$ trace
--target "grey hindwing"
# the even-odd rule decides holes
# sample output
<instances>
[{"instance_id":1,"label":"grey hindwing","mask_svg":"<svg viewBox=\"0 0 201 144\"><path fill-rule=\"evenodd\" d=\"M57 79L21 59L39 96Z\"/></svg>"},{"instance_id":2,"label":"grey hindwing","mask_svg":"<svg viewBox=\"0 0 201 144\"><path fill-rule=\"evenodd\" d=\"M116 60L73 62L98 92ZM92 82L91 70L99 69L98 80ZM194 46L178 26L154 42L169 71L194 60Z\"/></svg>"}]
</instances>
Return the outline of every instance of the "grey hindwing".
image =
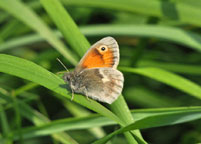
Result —
<instances>
[{"instance_id":1,"label":"grey hindwing","mask_svg":"<svg viewBox=\"0 0 201 144\"><path fill-rule=\"evenodd\" d=\"M86 69L79 73L76 78L76 83L78 84L76 87L75 92L84 94L85 95L93 99L98 100L102 102L105 102L110 104L118 98L122 91L124 79L123 74L119 71L115 69L111 68L95 68L91 69Z\"/></svg>"}]
</instances>

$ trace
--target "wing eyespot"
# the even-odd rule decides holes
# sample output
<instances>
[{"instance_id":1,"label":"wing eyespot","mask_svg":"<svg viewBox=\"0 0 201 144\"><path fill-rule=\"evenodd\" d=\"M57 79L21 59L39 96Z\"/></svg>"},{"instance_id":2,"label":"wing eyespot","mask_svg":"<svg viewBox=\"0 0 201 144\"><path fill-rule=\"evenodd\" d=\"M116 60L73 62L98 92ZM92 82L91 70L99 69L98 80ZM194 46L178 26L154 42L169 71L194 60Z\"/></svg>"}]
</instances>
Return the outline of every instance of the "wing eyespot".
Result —
<instances>
[{"instance_id":1,"label":"wing eyespot","mask_svg":"<svg viewBox=\"0 0 201 144\"><path fill-rule=\"evenodd\" d=\"M105 47L101 47L101 51L105 51L107 49Z\"/></svg>"},{"instance_id":2,"label":"wing eyespot","mask_svg":"<svg viewBox=\"0 0 201 144\"><path fill-rule=\"evenodd\" d=\"M99 53L104 53L108 51L108 47L105 45L100 45L98 48Z\"/></svg>"}]
</instances>

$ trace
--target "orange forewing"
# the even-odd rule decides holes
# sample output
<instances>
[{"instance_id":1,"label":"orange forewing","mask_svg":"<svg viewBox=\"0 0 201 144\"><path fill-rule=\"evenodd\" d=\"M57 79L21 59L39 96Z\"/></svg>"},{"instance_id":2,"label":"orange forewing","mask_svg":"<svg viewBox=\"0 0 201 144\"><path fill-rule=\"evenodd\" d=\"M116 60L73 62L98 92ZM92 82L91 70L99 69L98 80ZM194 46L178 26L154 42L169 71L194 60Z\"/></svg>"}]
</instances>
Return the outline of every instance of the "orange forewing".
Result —
<instances>
[{"instance_id":1,"label":"orange forewing","mask_svg":"<svg viewBox=\"0 0 201 144\"><path fill-rule=\"evenodd\" d=\"M102 52L100 52L95 48L90 51L88 53L83 60L81 66L84 68L90 68L105 67L112 67L114 63L114 57L113 52L109 49L105 52L100 53Z\"/></svg>"}]
</instances>

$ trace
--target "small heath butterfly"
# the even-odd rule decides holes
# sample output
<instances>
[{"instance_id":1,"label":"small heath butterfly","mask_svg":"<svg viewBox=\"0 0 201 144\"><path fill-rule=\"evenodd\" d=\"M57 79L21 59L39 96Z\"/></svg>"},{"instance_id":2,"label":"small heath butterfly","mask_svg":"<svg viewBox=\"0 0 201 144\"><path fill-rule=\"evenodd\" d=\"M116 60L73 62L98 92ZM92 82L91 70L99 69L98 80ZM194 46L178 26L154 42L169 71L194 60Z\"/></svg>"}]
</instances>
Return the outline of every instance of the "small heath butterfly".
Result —
<instances>
[{"instance_id":1,"label":"small heath butterfly","mask_svg":"<svg viewBox=\"0 0 201 144\"><path fill-rule=\"evenodd\" d=\"M118 97L121 94L123 86L124 79L123 75L119 70L118 72L117 67L119 63L119 47L116 40L114 38L110 37L106 37L92 45L80 61L73 72L68 72L64 74L63 78L69 85L72 91L72 98L73 100L74 92L79 93L96 100L110 104L114 102Z\"/></svg>"}]
</instances>

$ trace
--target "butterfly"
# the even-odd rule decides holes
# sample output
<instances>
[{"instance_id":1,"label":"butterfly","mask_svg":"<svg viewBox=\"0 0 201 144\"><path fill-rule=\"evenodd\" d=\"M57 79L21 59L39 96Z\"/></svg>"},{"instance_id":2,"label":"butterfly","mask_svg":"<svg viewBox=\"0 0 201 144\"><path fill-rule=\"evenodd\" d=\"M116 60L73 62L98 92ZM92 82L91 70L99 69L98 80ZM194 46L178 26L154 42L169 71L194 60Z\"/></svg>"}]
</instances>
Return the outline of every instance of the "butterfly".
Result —
<instances>
[{"instance_id":1,"label":"butterfly","mask_svg":"<svg viewBox=\"0 0 201 144\"><path fill-rule=\"evenodd\" d=\"M124 79L123 75L119 70L118 72L117 67L119 63L119 47L116 40L114 38L110 37L105 37L97 42L91 46L80 61L73 72L66 72L63 77L64 81L68 83L72 91L72 98L73 100L74 92L79 93L96 100L110 104L114 102L118 97L121 94L123 86Z\"/></svg>"}]
</instances>

